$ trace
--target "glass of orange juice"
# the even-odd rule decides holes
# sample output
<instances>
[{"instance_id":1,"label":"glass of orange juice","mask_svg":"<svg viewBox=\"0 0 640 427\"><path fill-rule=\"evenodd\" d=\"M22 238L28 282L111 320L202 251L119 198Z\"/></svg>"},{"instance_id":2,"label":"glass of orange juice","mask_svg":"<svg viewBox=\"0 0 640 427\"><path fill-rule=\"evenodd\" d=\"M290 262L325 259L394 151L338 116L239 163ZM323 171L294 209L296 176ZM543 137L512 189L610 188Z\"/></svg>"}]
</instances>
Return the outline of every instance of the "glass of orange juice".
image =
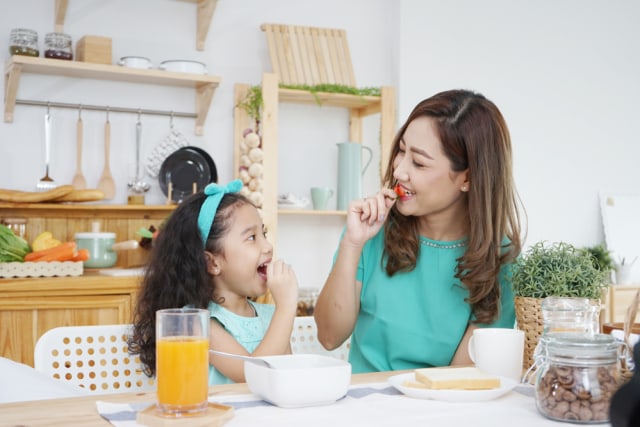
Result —
<instances>
[{"instance_id":1,"label":"glass of orange juice","mask_svg":"<svg viewBox=\"0 0 640 427\"><path fill-rule=\"evenodd\" d=\"M157 394L157 409L160 415L167 417L180 417L204 414L208 405L208 375L209 311L204 309L183 308L158 310L156 314L156 372Z\"/></svg>"}]
</instances>

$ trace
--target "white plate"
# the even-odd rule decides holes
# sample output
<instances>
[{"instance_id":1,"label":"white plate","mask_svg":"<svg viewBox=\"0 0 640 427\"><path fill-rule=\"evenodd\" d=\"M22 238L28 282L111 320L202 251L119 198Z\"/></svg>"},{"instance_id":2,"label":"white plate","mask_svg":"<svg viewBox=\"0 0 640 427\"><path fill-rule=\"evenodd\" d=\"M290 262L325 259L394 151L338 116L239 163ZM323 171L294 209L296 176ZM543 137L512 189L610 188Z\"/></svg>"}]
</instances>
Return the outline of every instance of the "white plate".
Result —
<instances>
[{"instance_id":1,"label":"white plate","mask_svg":"<svg viewBox=\"0 0 640 427\"><path fill-rule=\"evenodd\" d=\"M504 377L500 377L501 386L497 389L481 390L445 390L425 389L413 387L408 387L403 385L404 381L415 379L415 373L407 373L389 377L388 381L392 386L407 396L424 399L455 402L478 402L490 400L500 397L515 388L518 383L514 380Z\"/></svg>"}]
</instances>

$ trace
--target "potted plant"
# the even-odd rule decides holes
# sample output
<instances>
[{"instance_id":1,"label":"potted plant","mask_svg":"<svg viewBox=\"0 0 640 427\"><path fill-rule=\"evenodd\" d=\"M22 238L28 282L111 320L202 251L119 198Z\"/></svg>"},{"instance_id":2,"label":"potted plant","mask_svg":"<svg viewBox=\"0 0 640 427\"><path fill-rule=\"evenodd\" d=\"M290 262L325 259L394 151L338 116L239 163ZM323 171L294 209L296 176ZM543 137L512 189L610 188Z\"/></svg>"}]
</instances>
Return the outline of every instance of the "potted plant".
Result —
<instances>
[{"instance_id":1,"label":"potted plant","mask_svg":"<svg viewBox=\"0 0 640 427\"><path fill-rule=\"evenodd\" d=\"M512 283L515 299L516 316L519 329L525 331L525 352L524 363L528 368L533 362L533 354L539 338L543 330L542 308L542 299L553 296L562 297L588 298L599 301L606 286L606 277L610 270L600 266L590 250L579 249L566 242L547 243L543 241L535 244L519 257L513 267Z\"/></svg>"}]
</instances>

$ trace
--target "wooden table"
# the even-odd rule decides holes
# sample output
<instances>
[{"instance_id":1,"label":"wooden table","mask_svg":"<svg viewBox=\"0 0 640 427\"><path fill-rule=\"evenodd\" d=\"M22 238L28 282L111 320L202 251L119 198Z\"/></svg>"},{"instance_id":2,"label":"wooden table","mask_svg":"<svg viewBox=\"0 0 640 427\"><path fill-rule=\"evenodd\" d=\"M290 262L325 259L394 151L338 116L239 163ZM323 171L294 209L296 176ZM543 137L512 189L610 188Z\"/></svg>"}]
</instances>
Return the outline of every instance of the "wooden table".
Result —
<instances>
[{"instance_id":1,"label":"wooden table","mask_svg":"<svg viewBox=\"0 0 640 427\"><path fill-rule=\"evenodd\" d=\"M101 400L116 403L155 402L155 392L101 395L97 394L84 397L21 402L16 403L0 404L0 427L25 427L48 426L64 427L83 426L110 426L111 424L99 415L96 408L96 401ZM225 394L238 394L251 393L245 383L233 384L211 386L209 392L210 396ZM352 376L352 384L358 384L385 381L388 377L399 373L398 371L363 374L356 374Z\"/></svg>"}]
</instances>

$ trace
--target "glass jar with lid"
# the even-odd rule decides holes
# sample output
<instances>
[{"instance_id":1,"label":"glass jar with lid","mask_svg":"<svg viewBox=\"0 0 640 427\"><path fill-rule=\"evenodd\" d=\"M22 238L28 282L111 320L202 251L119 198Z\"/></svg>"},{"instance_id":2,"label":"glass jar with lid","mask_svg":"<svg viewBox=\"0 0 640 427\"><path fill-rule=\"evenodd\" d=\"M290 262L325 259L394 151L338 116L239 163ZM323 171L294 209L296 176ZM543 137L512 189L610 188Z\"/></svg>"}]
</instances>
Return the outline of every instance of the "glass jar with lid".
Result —
<instances>
[{"instance_id":1,"label":"glass jar with lid","mask_svg":"<svg viewBox=\"0 0 640 427\"><path fill-rule=\"evenodd\" d=\"M68 34L53 32L45 34L45 42L44 40L45 47L44 56L48 58L68 60L73 60L72 39Z\"/></svg>"},{"instance_id":2,"label":"glass jar with lid","mask_svg":"<svg viewBox=\"0 0 640 427\"><path fill-rule=\"evenodd\" d=\"M18 29L12 29L10 33L9 50L11 55L22 55L35 57L39 57L38 36L38 32L28 29L16 28Z\"/></svg>"},{"instance_id":3,"label":"glass jar with lid","mask_svg":"<svg viewBox=\"0 0 640 427\"><path fill-rule=\"evenodd\" d=\"M0 224L4 225L8 228L13 231L14 234L24 239L26 235L26 231L27 219L25 218L4 218L0 220Z\"/></svg>"},{"instance_id":4,"label":"glass jar with lid","mask_svg":"<svg viewBox=\"0 0 640 427\"><path fill-rule=\"evenodd\" d=\"M609 421L609 409L611 398L620 385L620 365L622 345L611 336L603 334L551 333L540 337L541 348L536 357L538 369L536 373L535 390L536 406L543 415L554 420L585 424L605 423Z\"/></svg>"},{"instance_id":5,"label":"glass jar with lid","mask_svg":"<svg viewBox=\"0 0 640 427\"><path fill-rule=\"evenodd\" d=\"M599 321L599 315L600 309L599 302L587 298L567 297L547 297L542 301L541 308L543 320L543 334L555 332L572 332L593 334L598 333L600 328Z\"/></svg>"}]
</instances>

